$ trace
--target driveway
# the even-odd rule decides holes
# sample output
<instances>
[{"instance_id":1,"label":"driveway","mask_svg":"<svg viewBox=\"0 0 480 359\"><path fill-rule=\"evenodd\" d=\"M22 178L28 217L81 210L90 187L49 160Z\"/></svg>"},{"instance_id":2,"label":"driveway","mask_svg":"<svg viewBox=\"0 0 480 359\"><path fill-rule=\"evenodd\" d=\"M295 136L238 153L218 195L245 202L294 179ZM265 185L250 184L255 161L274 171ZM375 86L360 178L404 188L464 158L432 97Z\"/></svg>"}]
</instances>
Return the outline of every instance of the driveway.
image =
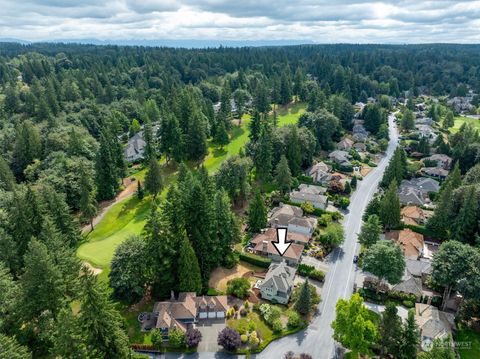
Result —
<instances>
[{"instance_id":1,"label":"driveway","mask_svg":"<svg viewBox=\"0 0 480 359\"><path fill-rule=\"evenodd\" d=\"M303 255L305 256L302 256L301 263L315 267L315 269L320 270L326 273L327 272L329 268L328 264L313 257L307 255Z\"/></svg>"},{"instance_id":2,"label":"driveway","mask_svg":"<svg viewBox=\"0 0 480 359\"><path fill-rule=\"evenodd\" d=\"M196 328L201 332L202 336L202 340L198 347L198 352L217 352L220 348L217 343L217 338L220 331L226 327L225 320L221 319L210 319L208 320L201 320L196 324Z\"/></svg>"}]
</instances>

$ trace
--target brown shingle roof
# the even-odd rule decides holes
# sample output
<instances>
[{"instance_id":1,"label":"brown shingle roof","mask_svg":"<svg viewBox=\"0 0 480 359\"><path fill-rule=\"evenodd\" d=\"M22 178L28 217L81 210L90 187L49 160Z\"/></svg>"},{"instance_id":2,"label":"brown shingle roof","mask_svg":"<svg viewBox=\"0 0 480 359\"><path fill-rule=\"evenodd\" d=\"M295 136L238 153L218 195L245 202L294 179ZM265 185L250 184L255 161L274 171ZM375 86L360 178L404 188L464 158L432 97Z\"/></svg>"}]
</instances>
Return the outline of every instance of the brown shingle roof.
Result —
<instances>
[{"instance_id":1,"label":"brown shingle roof","mask_svg":"<svg viewBox=\"0 0 480 359\"><path fill-rule=\"evenodd\" d=\"M276 241L276 228L268 228L264 233L256 235L251 241L251 243L255 244L254 250L257 252L261 252L265 254L279 255L272 241ZM299 260L304 248L304 246L296 243L292 243L287 250L283 256L287 258ZM303 241L308 242L308 237L297 233L287 232L287 240L298 241ZM265 251L264 245L266 245L266 249Z\"/></svg>"},{"instance_id":2,"label":"brown shingle roof","mask_svg":"<svg viewBox=\"0 0 480 359\"><path fill-rule=\"evenodd\" d=\"M413 231L409 229L398 231L392 231L387 237L391 238L397 242L402 248L404 255L408 258L412 258L416 259L422 254L424 246L424 239L422 234Z\"/></svg>"}]
</instances>

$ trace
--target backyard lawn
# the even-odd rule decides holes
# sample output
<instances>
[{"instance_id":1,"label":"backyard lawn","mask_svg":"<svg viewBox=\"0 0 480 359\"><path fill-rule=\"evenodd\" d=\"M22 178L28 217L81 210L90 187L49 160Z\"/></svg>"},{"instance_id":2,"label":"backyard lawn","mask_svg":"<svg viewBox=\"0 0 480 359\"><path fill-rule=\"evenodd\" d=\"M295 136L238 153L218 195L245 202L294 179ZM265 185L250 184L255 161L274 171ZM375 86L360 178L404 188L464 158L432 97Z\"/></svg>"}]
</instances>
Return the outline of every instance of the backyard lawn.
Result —
<instances>
[{"instance_id":1,"label":"backyard lawn","mask_svg":"<svg viewBox=\"0 0 480 359\"><path fill-rule=\"evenodd\" d=\"M480 120L476 119L469 118L465 117L455 117L455 119L454 126L449 129L452 133L458 132L458 131L463 124L466 123L471 124L473 127L478 129L479 131L480 129Z\"/></svg>"},{"instance_id":2,"label":"backyard lawn","mask_svg":"<svg viewBox=\"0 0 480 359\"><path fill-rule=\"evenodd\" d=\"M149 196L140 201L136 196L132 196L112 206L95 228L95 230L86 237L86 241L79 247L77 253L80 258L103 270L99 278L107 281L110 263L116 247L130 236L141 234L148 217L151 206L151 200ZM226 159L239 153L248 140L250 116L246 115L240 126L233 126L230 134L231 140L229 144L222 149L212 145L209 146L209 153L205 160L205 166L210 173L215 172ZM278 125L282 126L296 122L305 109L304 104L294 104L289 109L283 108L278 109ZM162 166L164 181L166 186L175 179L176 171L173 167ZM132 176L143 181L146 171L145 168Z\"/></svg>"},{"instance_id":3,"label":"backyard lawn","mask_svg":"<svg viewBox=\"0 0 480 359\"><path fill-rule=\"evenodd\" d=\"M455 342L457 342L457 346L459 354L461 359L475 359L480 358L480 332L460 325L455 335Z\"/></svg>"}]
</instances>

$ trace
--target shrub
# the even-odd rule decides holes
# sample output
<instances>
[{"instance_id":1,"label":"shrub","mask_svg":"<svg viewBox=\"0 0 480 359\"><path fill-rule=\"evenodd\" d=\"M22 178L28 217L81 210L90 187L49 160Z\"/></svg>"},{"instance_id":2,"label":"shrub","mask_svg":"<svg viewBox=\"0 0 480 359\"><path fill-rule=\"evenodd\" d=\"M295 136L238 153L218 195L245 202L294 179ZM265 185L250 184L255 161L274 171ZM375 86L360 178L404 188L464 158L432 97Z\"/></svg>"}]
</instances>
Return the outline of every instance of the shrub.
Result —
<instances>
[{"instance_id":1,"label":"shrub","mask_svg":"<svg viewBox=\"0 0 480 359\"><path fill-rule=\"evenodd\" d=\"M309 278L318 280L319 281L323 281L325 277L325 273L319 270L314 269L309 275Z\"/></svg>"},{"instance_id":2,"label":"shrub","mask_svg":"<svg viewBox=\"0 0 480 359\"><path fill-rule=\"evenodd\" d=\"M248 336L246 334L242 334L241 337L241 339L242 343L246 343L248 340Z\"/></svg>"},{"instance_id":3,"label":"shrub","mask_svg":"<svg viewBox=\"0 0 480 359\"><path fill-rule=\"evenodd\" d=\"M248 331L251 332L255 331L256 329L256 323L253 321L249 321L248 326Z\"/></svg>"},{"instance_id":4,"label":"shrub","mask_svg":"<svg viewBox=\"0 0 480 359\"><path fill-rule=\"evenodd\" d=\"M228 281L227 284L227 293L241 299L248 297L251 285L249 280L246 278L235 278L233 279ZM238 310L238 305L237 308Z\"/></svg>"},{"instance_id":5,"label":"shrub","mask_svg":"<svg viewBox=\"0 0 480 359\"><path fill-rule=\"evenodd\" d=\"M169 331L169 343L171 347L175 348L179 348L185 345L185 335L181 330L177 328L173 328L173 329Z\"/></svg>"},{"instance_id":6,"label":"shrub","mask_svg":"<svg viewBox=\"0 0 480 359\"><path fill-rule=\"evenodd\" d=\"M153 329L151 333L151 341L154 348L158 350L161 349L163 341L163 339L161 331L158 329Z\"/></svg>"},{"instance_id":7,"label":"shrub","mask_svg":"<svg viewBox=\"0 0 480 359\"><path fill-rule=\"evenodd\" d=\"M207 295L210 296L214 296L221 295L222 293L214 288L208 288Z\"/></svg>"},{"instance_id":8,"label":"shrub","mask_svg":"<svg viewBox=\"0 0 480 359\"><path fill-rule=\"evenodd\" d=\"M304 276L308 276L315 268L314 266L308 265L302 263L298 265L297 273L300 275Z\"/></svg>"},{"instance_id":9,"label":"shrub","mask_svg":"<svg viewBox=\"0 0 480 359\"><path fill-rule=\"evenodd\" d=\"M258 266L258 267L267 268L269 267L271 263L271 259L265 258L254 254L246 253L239 253L239 259L251 264Z\"/></svg>"},{"instance_id":10,"label":"shrub","mask_svg":"<svg viewBox=\"0 0 480 359\"><path fill-rule=\"evenodd\" d=\"M280 319L277 319L273 321L272 325L271 325L274 332L281 332L283 329L283 325Z\"/></svg>"},{"instance_id":11,"label":"shrub","mask_svg":"<svg viewBox=\"0 0 480 359\"><path fill-rule=\"evenodd\" d=\"M309 201L303 203L302 202L301 207L305 214L310 214L314 213L315 209L311 202L307 202Z\"/></svg>"},{"instance_id":12,"label":"shrub","mask_svg":"<svg viewBox=\"0 0 480 359\"><path fill-rule=\"evenodd\" d=\"M332 214L328 213L324 213L326 214L321 215L319 219L318 220L318 225L323 226L321 227L326 227L328 224L332 222Z\"/></svg>"},{"instance_id":13,"label":"shrub","mask_svg":"<svg viewBox=\"0 0 480 359\"><path fill-rule=\"evenodd\" d=\"M290 311L289 311L287 315L288 317L288 326L292 328L295 328L299 326L300 324L301 319L299 314L296 311L292 310Z\"/></svg>"},{"instance_id":14,"label":"shrub","mask_svg":"<svg viewBox=\"0 0 480 359\"><path fill-rule=\"evenodd\" d=\"M247 299L244 303L244 307L247 311L249 308L249 303Z\"/></svg>"},{"instance_id":15,"label":"shrub","mask_svg":"<svg viewBox=\"0 0 480 359\"><path fill-rule=\"evenodd\" d=\"M248 323L246 321L242 320L239 324L237 328L237 330L241 335L246 334L247 334L248 330Z\"/></svg>"},{"instance_id":16,"label":"shrub","mask_svg":"<svg viewBox=\"0 0 480 359\"><path fill-rule=\"evenodd\" d=\"M259 346L258 345L260 341L257 335L257 332L255 331L253 331L250 336L250 345L253 347Z\"/></svg>"},{"instance_id":17,"label":"shrub","mask_svg":"<svg viewBox=\"0 0 480 359\"><path fill-rule=\"evenodd\" d=\"M227 318L228 319L234 316L235 312L235 310L232 306L231 308L229 308L226 314Z\"/></svg>"},{"instance_id":18,"label":"shrub","mask_svg":"<svg viewBox=\"0 0 480 359\"><path fill-rule=\"evenodd\" d=\"M223 261L224 266L229 269L234 268L239 262L240 258L239 254L235 252L231 252L226 255Z\"/></svg>"},{"instance_id":19,"label":"shrub","mask_svg":"<svg viewBox=\"0 0 480 359\"><path fill-rule=\"evenodd\" d=\"M220 331L217 340L218 345L222 346L224 348L229 351L234 351L240 347L241 345L241 338L239 333L235 330L231 328L227 327Z\"/></svg>"},{"instance_id":20,"label":"shrub","mask_svg":"<svg viewBox=\"0 0 480 359\"><path fill-rule=\"evenodd\" d=\"M413 308L415 306L414 302L408 300L404 300L402 303L405 307L409 308Z\"/></svg>"},{"instance_id":21,"label":"shrub","mask_svg":"<svg viewBox=\"0 0 480 359\"><path fill-rule=\"evenodd\" d=\"M240 311L240 316L243 317L247 316L248 313L246 309L242 308Z\"/></svg>"},{"instance_id":22,"label":"shrub","mask_svg":"<svg viewBox=\"0 0 480 359\"><path fill-rule=\"evenodd\" d=\"M186 330L185 337L185 345L190 348L198 346L202 339L202 335L200 331L198 329L190 328Z\"/></svg>"},{"instance_id":23,"label":"shrub","mask_svg":"<svg viewBox=\"0 0 480 359\"><path fill-rule=\"evenodd\" d=\"M238 305L236 302L233 306L234 310L237 311L238 311L239 306Z\"/></svg>"}]
</instances>

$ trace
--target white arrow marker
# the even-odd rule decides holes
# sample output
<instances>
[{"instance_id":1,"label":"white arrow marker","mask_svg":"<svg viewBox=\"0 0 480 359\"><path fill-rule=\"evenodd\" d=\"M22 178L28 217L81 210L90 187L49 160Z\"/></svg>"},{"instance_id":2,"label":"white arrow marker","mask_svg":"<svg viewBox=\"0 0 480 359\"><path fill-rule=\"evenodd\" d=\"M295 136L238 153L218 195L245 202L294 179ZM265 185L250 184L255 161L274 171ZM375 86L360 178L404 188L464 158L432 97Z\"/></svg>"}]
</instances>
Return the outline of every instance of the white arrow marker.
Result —
<instances>
[{"instance_id":1,"label":"white arrow marker","mask_svg":"<svg viewBox=\"0 0 480 359\"><path fill-rule=\"evenodd\" d=\"M272 242L280 255L281 256L285 255L284 254L290 246L292 242L287 240L287 228L278 228L276 229L277 235L277 240Z\"/></svg>"}]
</instances>

